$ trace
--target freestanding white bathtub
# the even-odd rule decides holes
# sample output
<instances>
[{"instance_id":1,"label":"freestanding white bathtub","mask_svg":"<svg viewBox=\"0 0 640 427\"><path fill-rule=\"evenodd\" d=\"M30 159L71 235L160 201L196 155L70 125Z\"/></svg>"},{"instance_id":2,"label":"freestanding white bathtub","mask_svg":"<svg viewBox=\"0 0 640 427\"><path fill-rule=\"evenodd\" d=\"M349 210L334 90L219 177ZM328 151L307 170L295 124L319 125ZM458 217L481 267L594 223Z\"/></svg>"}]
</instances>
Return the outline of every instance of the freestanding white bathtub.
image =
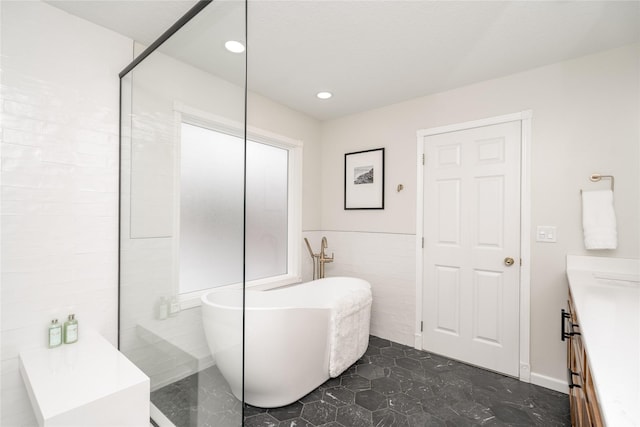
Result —
<instances>
[{"instance_id":1,"label":"freestanding white bathtub","mask_svg":"<svg viewBox=\"0 0 640 427\"><path fill-rule=\"evenodd\" d=\"M245 291L244 401L251 405L268 408L284 406L306 395L331 377L337 376L361 357L366 350L368 343L371 305L372 300L370 284L361 278L333 277L269 291ZM205 334L215 362L237 398L242 400L243 390L242 290L223 290L210 292L202 297L202 310Z\"/></svg>"}]
</instances>

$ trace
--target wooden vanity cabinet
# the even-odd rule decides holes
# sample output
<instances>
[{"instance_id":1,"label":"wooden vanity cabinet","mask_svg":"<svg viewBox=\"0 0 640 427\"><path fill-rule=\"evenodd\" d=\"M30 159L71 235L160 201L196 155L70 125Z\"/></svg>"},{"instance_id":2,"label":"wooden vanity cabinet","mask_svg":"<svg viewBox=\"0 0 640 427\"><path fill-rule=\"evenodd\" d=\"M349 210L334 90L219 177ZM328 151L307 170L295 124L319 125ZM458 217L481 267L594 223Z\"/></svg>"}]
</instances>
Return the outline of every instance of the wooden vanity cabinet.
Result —
<instances>
[{"instance_id":1,"label":"wooden vanity cabinet","mask_svg":"<svg viewBox=\"0 0 640 427\"><path fill-rule=\"evenodd\" d=\"M562 339L567 341L567 361L571 422L574 427L599 427L604 426L600 412L590 369L588 355L585 350L582 341L578 318L570 292L569 291L568 311L562 310Z\"/></svg>"}]
</instances>

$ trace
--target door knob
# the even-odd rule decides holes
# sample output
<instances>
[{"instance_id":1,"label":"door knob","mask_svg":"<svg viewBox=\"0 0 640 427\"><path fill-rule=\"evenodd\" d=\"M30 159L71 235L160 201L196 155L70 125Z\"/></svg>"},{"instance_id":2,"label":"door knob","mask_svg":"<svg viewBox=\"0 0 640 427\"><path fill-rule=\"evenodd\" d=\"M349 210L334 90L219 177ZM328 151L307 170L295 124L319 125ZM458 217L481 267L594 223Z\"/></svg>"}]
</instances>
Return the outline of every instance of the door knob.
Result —
<instances>
[{"instance_id":1,"label":"door knob","mask_svg":"<svg viewBox=\"0 0 640 427\"><path fill-rule=\"evenodd\" d=\"M510 266L514 264L514 259L510 257L506 257L504 260L504 264L507 266Z\"/></svg>"}]
</instances>

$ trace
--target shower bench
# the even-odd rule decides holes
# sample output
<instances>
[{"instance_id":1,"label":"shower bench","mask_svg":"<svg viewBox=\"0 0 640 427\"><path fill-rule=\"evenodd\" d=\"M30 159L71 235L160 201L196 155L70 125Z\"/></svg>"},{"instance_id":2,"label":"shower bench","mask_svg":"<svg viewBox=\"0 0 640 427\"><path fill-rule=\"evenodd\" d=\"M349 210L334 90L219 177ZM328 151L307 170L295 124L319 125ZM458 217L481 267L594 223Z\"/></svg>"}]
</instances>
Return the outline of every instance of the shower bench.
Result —
<instances>
[{"instance_id":1,"label":"shower bench","mask_svg":"<svg viewBox=\"0 0 640 427\"><path fill-rule=\"evenodd\" d=\"M39 348L20 352L20 371L28 393L38 424L42 427L65 426L138 426L149 425L149 401L150 385L148 377L103 337L94 332L83 330L78 342L51 349Z\"/></svg>"}]
</instances>

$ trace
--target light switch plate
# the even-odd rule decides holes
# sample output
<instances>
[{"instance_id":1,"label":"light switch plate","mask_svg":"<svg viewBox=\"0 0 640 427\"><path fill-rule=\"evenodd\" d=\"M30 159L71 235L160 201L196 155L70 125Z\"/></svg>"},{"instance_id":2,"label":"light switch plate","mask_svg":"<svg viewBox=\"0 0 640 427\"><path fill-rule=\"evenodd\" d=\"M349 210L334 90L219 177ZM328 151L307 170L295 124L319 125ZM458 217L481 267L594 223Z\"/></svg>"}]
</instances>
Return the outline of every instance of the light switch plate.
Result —
<instances>
[{"instance_id":1,"label":"light switch plate","mask_svg":"<svg viewBox=\"0 0 640 427\"><path fill-rule=\"evenodd\" d=\"M557 240L557 230L555 226L537 226L536 241L540 242L555 243Z\"/></svg>"}]
</instances>

